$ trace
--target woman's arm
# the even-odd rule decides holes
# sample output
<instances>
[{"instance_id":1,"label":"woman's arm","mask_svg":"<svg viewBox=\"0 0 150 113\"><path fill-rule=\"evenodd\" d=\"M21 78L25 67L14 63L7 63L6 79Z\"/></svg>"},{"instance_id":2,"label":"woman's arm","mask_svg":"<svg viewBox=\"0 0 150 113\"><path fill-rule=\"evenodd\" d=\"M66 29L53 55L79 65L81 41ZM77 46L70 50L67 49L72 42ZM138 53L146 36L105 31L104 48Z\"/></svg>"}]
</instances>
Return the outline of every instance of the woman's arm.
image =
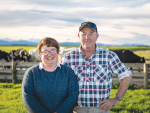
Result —
<instances>
[{"instance_id":1,"label":"woman's arm","mask_svg":"<svg viewBox=\"0 0 150 113\"><path fill-rule=\"evenodd\" d=\"M22 84L22 91L21 89L22 93L22 97L23 103L25 107L28 111L30 113L50 113L46 108L42 106L38 99L36 98L34 90L34 83L33 74L31 70L27 70L24 76Z\"/></svg>"},{"instance_id":2,"label":"woman's arm","mask_svg":"<svg viewBox=\"0 0 150 113\"><path fill-rule=\"evenodd\" d=\"M72 109L73 111L73 109L76 104L79 90L77 79L76 77L77 77L72 69L71 68L69 69L68 78L69 76L68 81L68 93L66 97L59 107L56 111L58 113L69 113Z\"/></svg>"}]
</instances>

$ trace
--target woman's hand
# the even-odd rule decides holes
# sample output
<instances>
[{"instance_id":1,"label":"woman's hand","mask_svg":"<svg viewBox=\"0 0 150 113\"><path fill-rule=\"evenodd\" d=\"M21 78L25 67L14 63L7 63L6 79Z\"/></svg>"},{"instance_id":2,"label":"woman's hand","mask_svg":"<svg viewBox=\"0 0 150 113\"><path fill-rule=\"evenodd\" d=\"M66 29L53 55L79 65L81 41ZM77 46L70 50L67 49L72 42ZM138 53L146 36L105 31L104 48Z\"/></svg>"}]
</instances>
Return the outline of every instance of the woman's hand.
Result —
<instances>
[{"instance_id":1,"label":"woman's hand","mask_svg":"<svg viewBox=\"0 0 150 113\"><path fill-rule=\"evenodd\" d=\"M78 107L76 105L73 109L73 111L77 111Z\"/></svg>"}]
</instances>

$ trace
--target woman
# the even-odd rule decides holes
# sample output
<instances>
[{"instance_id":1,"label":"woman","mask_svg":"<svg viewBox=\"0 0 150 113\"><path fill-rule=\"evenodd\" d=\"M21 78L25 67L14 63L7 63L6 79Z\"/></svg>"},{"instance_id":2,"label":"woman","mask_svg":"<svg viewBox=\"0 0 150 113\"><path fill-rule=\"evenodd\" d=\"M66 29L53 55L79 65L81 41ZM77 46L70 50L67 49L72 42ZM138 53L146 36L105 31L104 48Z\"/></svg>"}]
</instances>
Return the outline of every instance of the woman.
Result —
<instances>
[{"instance_id":1,"label":"woman","mask_svg":"<svg viewBox=\"0 0 150 113\"><path fill-rule=\"evenodd\" d=\"M55 39L47 37L41 40L38 45L38 51L42 61L41 63L28 69L25 74L23 79L22 86L22 97L24 105L28 111L30 113L72 113L72 110L76 102L78 94L78 83L76 77L73 70L70 68L66 66L62 65L58 63L59 46L58 42Z\"/></svg>"}]
</instances>

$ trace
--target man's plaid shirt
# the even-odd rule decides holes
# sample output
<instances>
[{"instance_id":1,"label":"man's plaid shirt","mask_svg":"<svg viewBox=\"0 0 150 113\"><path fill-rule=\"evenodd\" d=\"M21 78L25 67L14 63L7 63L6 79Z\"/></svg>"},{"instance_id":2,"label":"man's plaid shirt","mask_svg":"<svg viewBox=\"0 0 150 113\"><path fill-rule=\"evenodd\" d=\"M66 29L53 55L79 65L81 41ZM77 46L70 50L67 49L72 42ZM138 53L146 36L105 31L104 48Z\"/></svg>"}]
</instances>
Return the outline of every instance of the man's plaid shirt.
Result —
<instances>
[{"instance_id":1,"label":"man's plaid shirt","mask_svg":"<svg viewBox=\"0 0 150 113\"><path fill-rule=\"evenodd\" d=\"M67 53L63 58L62 57L61 63L72 68L77 76L79 76L77 78L79 85L79 91L78 102L78 106L83 107L99 107L100 105L100 101L103 100L108 99L111 91L112 81L112 75L117 75L119 78L119 80L123 79L123 78L131 75L131 71L126 68L115 53L111 51L106 49L100 48L97 45L96 50L96 51L88 60L83 54L80 48Z\"/></svg>"}]
</instances>

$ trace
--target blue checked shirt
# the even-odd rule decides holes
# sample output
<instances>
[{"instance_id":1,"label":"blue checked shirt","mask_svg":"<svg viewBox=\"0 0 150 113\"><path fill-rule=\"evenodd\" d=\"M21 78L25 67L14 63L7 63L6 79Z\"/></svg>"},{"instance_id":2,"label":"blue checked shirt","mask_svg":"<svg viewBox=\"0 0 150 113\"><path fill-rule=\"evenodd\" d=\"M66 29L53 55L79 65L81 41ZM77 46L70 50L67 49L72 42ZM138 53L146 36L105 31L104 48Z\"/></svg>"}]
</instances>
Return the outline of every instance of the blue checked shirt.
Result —
<instances>
[{"instance_id":1,"label":"blue checked shirt","mask_svg":"<svg viewBox=\"0 0 150 113\"><path fill-rule=\"evenodd\" d=\"M100 105L100 101L107 99L108 99L111 92L112 82L112 75L117 75L119 78L119 80L123 79L123 78L131 75L131 71L126 68L115 53L111 51L106 49L100 48L97 45L96 50L96 51L88 60L86 57L82 52L80 48L67 53L63 58L62 57L61 63L72 68L77 76L78 81L79 85L79 91L78 100L77 102L79 107L99 107Z\"/></svg>"}]
</instances>

